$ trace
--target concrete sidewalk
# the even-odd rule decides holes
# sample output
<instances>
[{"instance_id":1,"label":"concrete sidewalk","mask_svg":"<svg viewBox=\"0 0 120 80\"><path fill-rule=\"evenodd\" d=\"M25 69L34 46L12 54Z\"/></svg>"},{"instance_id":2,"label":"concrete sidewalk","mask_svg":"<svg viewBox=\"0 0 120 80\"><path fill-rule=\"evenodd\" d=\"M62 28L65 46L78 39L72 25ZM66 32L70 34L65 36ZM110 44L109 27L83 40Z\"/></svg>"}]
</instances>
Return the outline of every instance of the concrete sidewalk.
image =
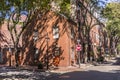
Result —
<instances>
[{"instance_id":1,"label":"concrete sidewalk","mask_svg":"<svg viewBox=\"0 0 120 80\"><path fill-rule=\"evenodd\" d=\"M94 66L90 64L81 64L79 69L79 66L72 66L64 67L60 67L56 69L52 70L49 71L55 73L60 73L61 74L70 72L79 71L89 67Z\"/></svg>"}]
</instances>

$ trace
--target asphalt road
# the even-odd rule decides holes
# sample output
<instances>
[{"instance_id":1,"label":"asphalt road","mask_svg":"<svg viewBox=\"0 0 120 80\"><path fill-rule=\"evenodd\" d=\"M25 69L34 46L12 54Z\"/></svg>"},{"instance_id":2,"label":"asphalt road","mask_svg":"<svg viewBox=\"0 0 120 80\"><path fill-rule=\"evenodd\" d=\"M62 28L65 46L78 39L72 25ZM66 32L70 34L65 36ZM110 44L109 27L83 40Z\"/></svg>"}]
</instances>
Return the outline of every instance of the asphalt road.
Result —
<instances>
[{"instance_id":1,"label":"asphalt road","mask_svg":"<svg viewBox=\"0 0 120 80\"><path fill-rule=\"evenodd\" d=\"M116 58L118 59L114 59L106 63L102 64L98 66L93 66L85 69L81 71L75 71L63 74L59 76L55 77L49 80L120 80L120 58Z\"/></svg>"},{"instance_id":2,"label":"asphalt road","mask_svg":"<svg viewBox=\"0 0 120 80\"><path fill-rule=\"evenodd\" d=\"M66 73L58 74L60 73L55 74L57 73L48 72L44 72L31 70L28 70L24 69L26 70L19 69L8 67L4 67L0 66L0 80L120 80L120 58L116 58L118 59L114 59L106 63L95 66L88 67L81 69L73 70L69 72L69 71L67 72L66 70Z\"/></svg>"}]
</instances>

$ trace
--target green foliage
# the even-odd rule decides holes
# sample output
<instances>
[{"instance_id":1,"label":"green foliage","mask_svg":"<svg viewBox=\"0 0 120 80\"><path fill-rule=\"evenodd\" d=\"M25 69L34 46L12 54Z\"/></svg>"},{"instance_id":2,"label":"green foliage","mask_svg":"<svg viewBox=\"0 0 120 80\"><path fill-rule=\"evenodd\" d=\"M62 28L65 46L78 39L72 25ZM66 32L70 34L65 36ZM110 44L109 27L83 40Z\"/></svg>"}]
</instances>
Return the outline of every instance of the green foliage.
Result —
<instances>
[{"instance_id":1,"label":"green foliage","mask_svg":"<svg viewBox=\"0 0 120 80\"><path fill-rule=\"evenodd\" d=\"M40 69L41 69L45 68L43 67L43 63L42 62L38 62L37 66L39 70Z\"/></svg>"},{"instance_id":2,"label":"green foliage","mask_svg":"<svg viewBox=\"0 0 120 80\"><path fill-rule=\"evenodd\" d=\"M17 56L16 55L15 57L16 61L15 59L17 66L18 64L18 57L17 59L18 53L17 55L17 50L19 45L19 41L22 34L26 28L33 19L34 15L35 17L37 13L40 12L45 12L45 11L50 9L50 4L49 6L50 0L2 0L0 4L0 22L2 25L2 22L6 21L7 27L10 33L12 41L14 45L15 51L15 53ZM25 19L23 22L21 18L23 15L27 17ZM18 25L22 27L21 28L18 32ZM8 20L5 20L6 19Z\"/></svg>"},{"instance_id":3,"label":"green foliage","mask_svg":"<svg viewBox=\"0 0 120 80\"><path fill-rule=\"evenodd\" d=\"M0 23L4 22L6 18L7 19L9 20L6 20L8 24L8 28L9 32L10 31L14 45L15 44L16 46L19 41L19 39L21 35L25 29L32 19L32 17L36 15L36 13L35 15L36 11L38 11L42 13L48 11L46 10L50 10L50 6L51 0L2 0L2 2L0 4ZM64 14L69 15L70 11L69 12L70 6L70 0L55 0L56 3L59 4L60 8L60 12ZM27 19L25 21L21 22L20 19L22 15L26 15L28 17L26 17ZM22 27L21 31L18 32L17 29L17 25L21 25L22 26L21 29ZM14 25L9 25L10 24L12 23ZM15 37L15 38L13 37L14 35Z\"/></svg>"},{"instance_id":4,"label":"green foliage","mask_svg":"<svg viewBox=\"0 0 120 80\"><path fill-rule=\"evenodd\" d=\"M120 44L117 46L118 50L120 50Z\"/></svg>"},{"instance_id":5,"label":"green foliage","mask_svg":"<svg viewBox=\"0 0 120 80\"><path fill-rule=\"evenodd\" d=\"M120 3L109 3L109 5L108 3L106 7L103 11L103 15L104 17L109 19L110 20L116 19L120 19L120 10L119 12L120 8L119 5L120 7Z\"/></svg>"},{"instance_id":6,"label":"green foliage","mask_svg":"<svg viewBox=\"0 0 120 80\"><path fill-rule=\"evenodd\" d=\"M108 26L106 28L109 33L109 35L114 35L112 36L119 35L120 33L120 6L119 8L120 4L120 3L111 3L107 4L107 5L102 12L103 18L104 16L107 20L106 26Z\"/></svg>"},{"instance_id":7,"label":"green foliage","mask_svg":"<svg viewBox=\"0 0 120 80\"><path fill-rule=\"evenodd\" d=\"M5 18L6 14L6 10L10 8L9 5L5 5L6 1L7 0L2 0L0 3L0 26L2 24Z\"/></svg>"},{"instance_id":8,"label":"green foliage","mask_svg":"<svg viewBox=\"0 0 120 80\"><path fill-rule=\"evenodd\" d=\"M118 2L112 2L108 4L107 4L105 8L103 10L101 14L102 14L105 19L106 17L106 27L105 28L107 32L108 37L110 41L110 47L112 48L113 45L115 47L113 48L118 48L119 50L120 36L120 3ZM112 44L115 43L115 46Z\"/></svg>"},{"instance_id":9,"label":"green foliage","mask_svg":"<svg viewBox=\"0 0 120 80\"><path fill-rule=\"evenodd\" d=\"M65 14L70 16L70 0L62 0L64 1L60 4L61 8L61 13Z\"/></svg>"},{"instance_id":10,"label":"green foliage","mask_svg":"<svg viewBox=\"0 0 120 80\"><path fill-rule=\"evenodd\" d=\"M55 4L57 4L60 8L60 9L59 13L63 14L68 17L70 17L70 9L71 5L70 4L70 0L54 0Z\"/></svg>"},{"instance_id":11,"label":"green foliage","mask_svg":"<svg viewBox=\"0 0 120 80\"><path fill-rule=\"evenodd\" d=\"M41 12L45 12L45 11L50 9L50 5L48 4L50 4L50 0L2 0L2 2L0 4L0 23L2 24L3 23L5 19L10 19L6 21L8 21L9 24L9 21L14 23L13 27L12 25L13 28L11 29L15 29L17 24L19 24L21 15L23 15L23 14L27 16L27 20L26 18L27 21L23 22L26 23L30 21L30 18L31 20L33 15L34 17L34 12L37 10ZM26 24L22 25L22 26L26 26L24 25ZM9 20L12 19L12 21Z\"/></svg>"}]
</instances>

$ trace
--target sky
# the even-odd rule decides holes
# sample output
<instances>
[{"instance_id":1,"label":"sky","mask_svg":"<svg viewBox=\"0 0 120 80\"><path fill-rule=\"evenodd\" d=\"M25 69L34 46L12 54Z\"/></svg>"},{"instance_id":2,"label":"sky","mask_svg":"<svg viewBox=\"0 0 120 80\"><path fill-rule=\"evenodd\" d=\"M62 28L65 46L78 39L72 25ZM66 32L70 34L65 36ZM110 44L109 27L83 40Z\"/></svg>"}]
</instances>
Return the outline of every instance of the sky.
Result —
<instances>
[{"instance_id":1,"label":"sky","mask_svg":"<svg viewBox=\"0 0 120 80\"><path fill-rule=\"evenodd\" d=\"M112 2L119 1L120 3L120 0L103 0L101 1L106 1L107 3Z\"/></svg>"},{"instance_id":2,"label":"sky","mask_svg":"<svg viewBox=\"0 0 120 80\"><path fill-rule=\"evenodd\" d=\"M119 1L120 3L120 0L97 0L100 1L99 4L101 7L105 7L105 6L107 3Z\"/></svg>"}]
</instances>

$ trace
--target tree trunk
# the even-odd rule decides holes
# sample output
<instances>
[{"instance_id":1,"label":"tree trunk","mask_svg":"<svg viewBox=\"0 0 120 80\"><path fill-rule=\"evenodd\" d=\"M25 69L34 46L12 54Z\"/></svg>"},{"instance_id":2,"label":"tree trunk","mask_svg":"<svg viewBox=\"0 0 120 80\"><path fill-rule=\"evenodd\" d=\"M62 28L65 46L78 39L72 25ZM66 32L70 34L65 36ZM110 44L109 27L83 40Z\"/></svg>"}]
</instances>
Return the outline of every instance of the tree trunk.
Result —
<instances>
[{"instance_id":1,"label":"tree trunk","mask_svg":"<svg viewBox=\"0 0 120 80\"><path fill-rule=\"evenodd\" d=\"M110 52L109 50L110 54L110 58L111 58L113 51L112 52L113 48L112 50L113 46L112 43L113 41L111 37L110 39Z\"/></svg>"},{"instance_id":2,"label":"tree trunk","mask_svg":"<svg viewBox=\"0 0 120 80\"><path fill-rule=\"evenodd\" d=\"M88 52L87 49L88 45L89 44L85 43L84 48L84 61L86 64L88 59L87 52Z\"/></svg>"},{"instance_id":3,"label":"tree trunk","mask_svg":"<svg viewBox=\"0 0 120 80\"><path fill-rule=\"evenodd\" d=\"M89 32L88 31L87 44L88 42L87 47L87 55L88 59L87 57L89 63L90 60L91 62L90 56L91 58L90 53L91 49L91 45L89 44L91 44Z\"/></svg>"},{"instance_id":4,"label":"tree trunk","mask_svg":"<svg viewBox=\"0 0 120 80\"><path fill-rule=\"evenodd\" d=\"M18 48L19 47L15 47L15 66L18 67L19 65L19 52L20 52Z\"/></svg>"}]
</instances>

